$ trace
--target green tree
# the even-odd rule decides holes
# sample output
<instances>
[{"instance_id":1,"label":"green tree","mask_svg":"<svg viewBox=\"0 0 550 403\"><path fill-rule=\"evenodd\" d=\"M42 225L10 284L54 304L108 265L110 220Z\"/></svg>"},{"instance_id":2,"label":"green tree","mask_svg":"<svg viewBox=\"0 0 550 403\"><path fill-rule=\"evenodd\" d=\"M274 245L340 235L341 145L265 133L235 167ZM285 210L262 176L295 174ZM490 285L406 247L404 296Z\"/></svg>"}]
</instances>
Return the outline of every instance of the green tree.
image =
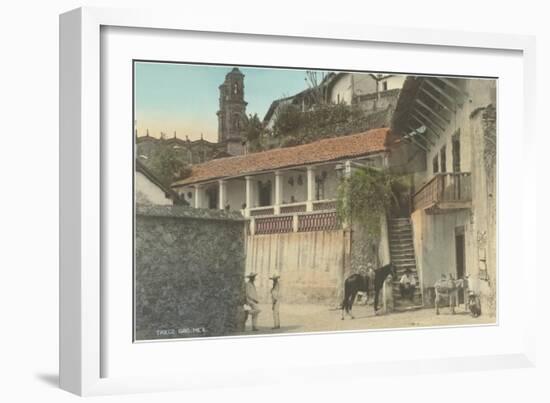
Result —
<instances>
[{"instance_id":1,"label":"green tree","mask_svg":"<svg viewBox=\"0 0 550 403\"><path fill-rule=\"evenodd\" d=\"M371 168L360 168L352 172L350 176L346 177L342 180L338 189L337 208L337 213L342 220L349 223L353 220L366 228L368 234L378 238L380 230L380 221L383 216L390 211L393 203L397 203L397 198L395 189L402 186L405 178L388 172Z\"/></svg>"},{"instance_id":2,"label":"green tree","mask_svg":"<svg viewBox=\"0 0 550 403\"><path fill-rule=\"evenodd\" d=\"M261 150L262 146L261 141L264 134L264 128L262 123L257 114L256 113L253 115L249 115L246 125L243 131L243 137L247 144L248 150L253 152Z\"/></svg>"},{"instance_id":3,"label":"green tree","mask_svg":"<svg viewBox=\"0 0 550 403\"><path fill-rule=\"evenodd\" d=\"M173 181L183 178L189 174L189 169L187 162L182 153L171 144L161 143L153 150L147 163L147 165L159 180L166 186L170 186Z\"/></svg>"},{"instance_id":4,"label":"green tree","mask_svg":"<svg viewBox=\"0 0 550 403\"><path fill-rule=\"evenodd\" d=\"M291 104L285 104L278 107L275 113L275 120L273 126L273 134L278 137L283 136L294 133L300 128L302 123L303 115L299 108L295 105Z\"/></svg>"}]
</instances>

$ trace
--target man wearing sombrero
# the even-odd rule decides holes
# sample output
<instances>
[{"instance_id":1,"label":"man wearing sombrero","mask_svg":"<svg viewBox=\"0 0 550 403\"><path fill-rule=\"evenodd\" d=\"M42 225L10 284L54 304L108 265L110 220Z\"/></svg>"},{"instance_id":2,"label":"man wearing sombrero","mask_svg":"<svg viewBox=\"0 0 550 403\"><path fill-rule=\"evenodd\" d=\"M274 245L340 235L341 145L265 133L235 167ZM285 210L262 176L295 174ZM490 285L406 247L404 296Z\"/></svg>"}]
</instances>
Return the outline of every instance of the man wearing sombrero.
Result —
<instances>
[{"instance_id":1,"label":"man wearing sombrero","mask_svg":"<svg viewBox=\"0 0 550 403\"><path fill-rule=\"evenodd\" d=\"M280 329L280 320L279 313L280 299L279 280L280 276L276 273L269 278L273 281L273 285L271 290L272 306L274 325L273 329Z\"/></svg>"},{"instance_id":2,"label":"man wearing sombrero","mask_svg":"<svg viewBox=\"0 0 550 403\"><path fill-rule=\"evenodd\" d=\"M255 273L251 273L246 276L248 278L248 282L246 284L246 303L250 308L249 315L250 313L252 324L252 331L258 331L257 324L257 319L260 312L258 305L259 302L256 289L254 282L255 278L257 274Z\"/></svg>"}]
</instances>

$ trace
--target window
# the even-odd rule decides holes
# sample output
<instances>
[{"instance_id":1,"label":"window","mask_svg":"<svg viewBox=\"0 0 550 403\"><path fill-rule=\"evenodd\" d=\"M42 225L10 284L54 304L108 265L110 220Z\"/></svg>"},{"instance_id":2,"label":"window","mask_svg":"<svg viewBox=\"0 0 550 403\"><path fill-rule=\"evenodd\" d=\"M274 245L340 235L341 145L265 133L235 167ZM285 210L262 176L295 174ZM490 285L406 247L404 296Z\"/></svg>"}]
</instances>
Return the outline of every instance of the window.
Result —
<instances>
[{"instance_id":1,"label":"window","mask_svg":"<svg viewBox=\"0 0 550 403\"><path fill-rule=\"evenodd\" d=\"M460 137L459 133L458 133L453 136L452 141L452 164L453 172L460 172L461 165L460 162Z\"/></svg>"},{"instance_id":2,"label":"window","mask_svg":"<svg viewBox=\"0 0 550 403\"><path fill-rule=\"evenodd\" d=\"M388 85L387 81L384 81L382 84L383 91L387 91L388 89Z\"/></svg>"},{"instance_id":3,"label":"window","mask_svg":"<svg viewBox=\"0 0 550 403\"><path fill-rule=\"evenodd\" d=\"M433 174L435 174L439 172L439 166L438 155L436 155L433 157L432 164L433 170Z\"/></svg>"},{"instance_id":4,"label":"window","mask_svg":"<svg viewBox=\"0 0 550 403\"><path fill-rule=\"evenodd\" d=\"M440 151L440 169L442 173L445 173L446 171L446 146L443 146Z\"/></svg>"},{"instance_id":5,"label":"window","mask_svg":"<svg viewBox=\"0 0 550 403\"><path fill-rule=\"evenodd\" d=\"M261 182L263 181L258 181L258 196L259 206L261 207L265 206L269 206L272 204L271 201L271 190L272 186L271 181L267 181L266 183Z\"/></svg>"},{"instance_id":6,"label":"window","mask_svg":"<svg viewBox=\"0 0 550 403\"><path fill-rule=\"evenodd\" d=\"M211 187L207 189L206 190L205 194L206 193L208 200L208 208L211 209L217 209L219 204L218 197L218 188L216 187Z\"/></svg>"},{"instance_id":7,"label":"window","mask_svg":"<svg viewBox=\"0 0 550 403\"><path fill-rule=\"evenodd\" d=\"M316 200L324 200L325 196L325 180L327 176L327 175L326 171L323 171L322 174L315 177L316 189Z\"/></svg>"}]
</instances>

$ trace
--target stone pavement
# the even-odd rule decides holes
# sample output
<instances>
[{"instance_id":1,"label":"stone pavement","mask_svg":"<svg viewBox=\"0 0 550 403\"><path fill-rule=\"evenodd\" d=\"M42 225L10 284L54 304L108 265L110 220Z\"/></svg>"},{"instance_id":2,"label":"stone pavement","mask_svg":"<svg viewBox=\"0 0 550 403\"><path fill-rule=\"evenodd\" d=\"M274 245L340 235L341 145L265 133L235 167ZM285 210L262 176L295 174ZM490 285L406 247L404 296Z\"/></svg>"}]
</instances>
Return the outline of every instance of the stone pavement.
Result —
<instances>
[{"instance_id":1,"label":"stone pavement","mask_svg":"<svg viewBox=\"0 0 550 403\"><path fill-rule=\"evenodd\" d=\"M341 311L325 305L303 304L282 304L280 309L281 323L281 329L272 330L273 320L271 305L264 304L260 306L261 312L258 319L259 332L252 332L250 319L247 320L245 332L240 334L252 335L259 334L293 333L381 329L457 325L495 324L496 318L483 315L477 318L472 317L464 311L463 305L456 309L456 314L452 315L449 308L440 308L440 315L435 315L434 308L425 308L382 315L374 315L373 305L354 305L353 312L355 319L350 319L347 315L345 320L341 320Z\"/></svg>"}]
</instances>

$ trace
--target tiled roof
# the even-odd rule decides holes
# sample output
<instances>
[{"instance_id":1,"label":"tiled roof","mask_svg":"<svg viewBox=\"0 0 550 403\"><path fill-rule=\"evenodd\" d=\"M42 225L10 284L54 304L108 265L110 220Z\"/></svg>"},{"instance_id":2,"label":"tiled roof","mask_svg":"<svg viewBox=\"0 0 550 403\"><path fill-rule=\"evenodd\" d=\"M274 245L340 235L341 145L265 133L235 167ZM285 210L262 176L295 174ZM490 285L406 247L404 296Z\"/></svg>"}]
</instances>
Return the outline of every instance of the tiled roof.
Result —
<instances>
[{"instance_id":1,"label":"tiled roof","mask_svg":"<svg viewBox=\"0 0 550 403\"><path fill-rule=\"evenodd\" d=\"M386 151L390 132L389 128L380 128L357 134L325 139L310 143L293 147L281 148L238 156L217 159L193 166L191 176L171 184L175 187L217 179L240 176L255 173L310 164L341 160L347 158L354 158Z\"/></svg>"}]
</instances>

